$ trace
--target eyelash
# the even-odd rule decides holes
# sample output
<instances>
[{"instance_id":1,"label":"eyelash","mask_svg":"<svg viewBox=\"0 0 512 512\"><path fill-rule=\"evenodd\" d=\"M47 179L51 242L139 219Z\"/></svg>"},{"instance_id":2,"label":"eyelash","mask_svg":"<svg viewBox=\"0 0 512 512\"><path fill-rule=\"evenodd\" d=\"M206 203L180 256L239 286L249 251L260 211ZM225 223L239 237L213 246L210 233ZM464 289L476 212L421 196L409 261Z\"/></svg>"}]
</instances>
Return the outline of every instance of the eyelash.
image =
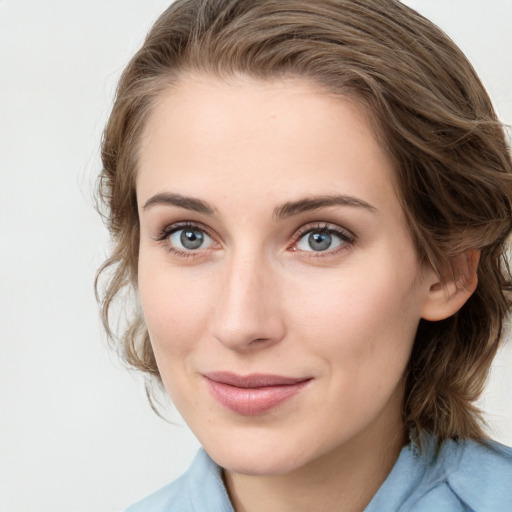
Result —
<instances>
[{"instance_id":1,"label":"eyelash","mask_svg":"<svg viewBox=\"0 0 512 512\"><path fill-rule=\"evenodd\" d=\"M204 253L204 249L192 250L180 250L173 246L169 242L169 237L176 232L183 230L197 230L204 233L214 241L214 237L209 232L208 227L196 222L192 223L188 222L178 223L169 225L162 229L155 239L157 242L164 243L169 252L177 256L187 258L192 258L200 256Z\"/></svg>"},{"instance_id":2,"label":"eyelash","mask_svg":"<svg viewBox=\"0 0 512 512\"><path fill-rule=\"evenodd\" d=\"M311 223L302 227L293 234L292 239L292 243L287 250L295 252L299 252L306 258L319 258L333 256L339 253L350 249L356 243L357 239L355 235L349 231L328 223ZM158 242L165 243L167 250L171 253L179 257L192 258L203 255L206 249L188 250L180 250L173 246L169 242L169 237L176 232L183 230L198 230L204 233L213 240L216 245L219 245L209 231L207 227L199 223L182 222L169 225L162 229L155 239ZM299 241L310 233L322 233L336 236L342 243L336 248L323 251L300 251L296 246Z\"/></svg>"},{"instance_id":3,"label":"eyelash","mask_svg":"<svg viewBox=\"0 0 512 512\"><path fill-rule=\"evenodd\" d=\"M307 258L320 258L334 256L341 252L348 250L356 243L356 236L349 231L332 224L326 223L314 223L302 227L294 233L292 246L290 250L303 253L303 256ZM313 233L319 233L333 235L340 239L342 243L336 248L323 251L301 251L296 248L298 242L307 235Z\"/></svg>"}]
</instances>

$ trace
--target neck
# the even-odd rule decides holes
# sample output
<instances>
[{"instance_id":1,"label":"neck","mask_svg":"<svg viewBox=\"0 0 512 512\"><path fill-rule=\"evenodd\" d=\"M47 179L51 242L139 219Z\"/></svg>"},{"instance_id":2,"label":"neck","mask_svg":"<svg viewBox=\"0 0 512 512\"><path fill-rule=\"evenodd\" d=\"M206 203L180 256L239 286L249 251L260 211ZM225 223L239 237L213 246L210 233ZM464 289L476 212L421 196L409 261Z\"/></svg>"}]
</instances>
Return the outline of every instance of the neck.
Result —
<instances>
[{"instance_id":1,"label":"neck","mask_svg":"<svg viewBox=\"0 0 512 512\"><path fill-rule=\"evenodd\" d=\"M287 474L264 476L245 475L224 471L225 484L236 512L255 512L263 510L267 512L310 512L330 510L343 510L343 512L362 512L384 481L394 465L405 442L404 428L401 421L386 421L390 418L383 418L386 426L373 424L348 442L330 452Z\"/></svg>"}]
</instances>

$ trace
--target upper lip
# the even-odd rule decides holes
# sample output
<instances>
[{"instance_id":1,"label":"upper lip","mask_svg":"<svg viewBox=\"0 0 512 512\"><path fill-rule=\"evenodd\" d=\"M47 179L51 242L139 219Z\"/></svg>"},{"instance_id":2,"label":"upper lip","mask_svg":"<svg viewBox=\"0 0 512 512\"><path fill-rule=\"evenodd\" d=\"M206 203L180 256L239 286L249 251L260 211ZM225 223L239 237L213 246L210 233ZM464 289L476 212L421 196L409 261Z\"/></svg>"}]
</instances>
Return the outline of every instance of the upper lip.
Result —
<instances>
[{"instance_id":1,"label":"upper lip","mask_svg":"<svg viewBox=\"0 0 512 512\"><path fill-rule=\"evenodd\" d=\"M292 385L311 380L311 377L299 377L299 378L284 376L269 374L251 374L243 376L228 372L208 372L203 374L203 376L212 381L224 384L241 388L253 388Z\"/></svg>"}]
</instances>

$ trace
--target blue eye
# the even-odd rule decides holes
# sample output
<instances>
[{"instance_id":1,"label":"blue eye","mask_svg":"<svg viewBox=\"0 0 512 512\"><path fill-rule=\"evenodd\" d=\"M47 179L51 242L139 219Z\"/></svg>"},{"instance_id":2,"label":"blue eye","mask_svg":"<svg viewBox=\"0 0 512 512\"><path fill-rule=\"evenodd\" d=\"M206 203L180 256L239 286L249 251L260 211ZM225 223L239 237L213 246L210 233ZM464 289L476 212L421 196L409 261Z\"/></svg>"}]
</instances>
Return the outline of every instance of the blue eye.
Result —
<instances>
[{"instance_id":1,"label":"blue eye","mask_svg":"<svg viewBox=\"0 0 512 512\"><path fill-rule=\"evenodd\" d=\"M348 235L331 228L322 228L320 229L310 230L300 237L296 245L297 249L308 252L322 252L335 249L344 244L351 243L353 242Z\"/></svg>"},{"instance_id":2,"label":"blue eye","mask_svg":"<svg viewBox=\"0 0 512 512\"><path fill-rule=\"evenodd\" d=\"M193 251L199 249L203 249L211 247L213 244L212 238L199 228L192 226L186 226L172 232L168 237L169 242L172 247L181 250Z\"/></svg>"}]
</instances>

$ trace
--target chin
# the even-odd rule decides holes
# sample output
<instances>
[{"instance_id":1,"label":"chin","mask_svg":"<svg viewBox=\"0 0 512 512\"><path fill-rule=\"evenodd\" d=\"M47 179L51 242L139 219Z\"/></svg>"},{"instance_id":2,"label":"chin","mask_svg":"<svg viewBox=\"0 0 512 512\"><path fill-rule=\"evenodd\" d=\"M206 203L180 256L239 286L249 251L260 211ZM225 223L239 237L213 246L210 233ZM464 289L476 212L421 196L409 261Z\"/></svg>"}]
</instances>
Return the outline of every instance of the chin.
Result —
<instances>
[{"instance_id":1,"label":"chin","mask_svg":"<svg viewBox=\"0 0 512 512\"><path fill-rule=\"evenodd\" d=\"M297 469L303 465L303 461L295 453L292 458L285 453L268 455L266 453L252 454L245 454L241 453L231 454L221 454L218 458L216 453L209 454L220 466L228 471L239 474L255 476L276 476L290 473Z\"/></svg>"},{"instance_id":2,"label":"chin","mask_svg":"<svg viewBox=\"0 0 512 512\"><path fill-rule=\"evenodd\" d=\"M313 453L308 452L303 448L311 445L295 442L284 442L282 438L274 440L255 438L250 444L245 442L239 443L231 441L224 444L214 443L206 443L202 445L213 460L224 469L233 473L256 476L262 476L283 475L294 471L307 464L311 459L315 458Z\"/></svg>"}]
</instances>

